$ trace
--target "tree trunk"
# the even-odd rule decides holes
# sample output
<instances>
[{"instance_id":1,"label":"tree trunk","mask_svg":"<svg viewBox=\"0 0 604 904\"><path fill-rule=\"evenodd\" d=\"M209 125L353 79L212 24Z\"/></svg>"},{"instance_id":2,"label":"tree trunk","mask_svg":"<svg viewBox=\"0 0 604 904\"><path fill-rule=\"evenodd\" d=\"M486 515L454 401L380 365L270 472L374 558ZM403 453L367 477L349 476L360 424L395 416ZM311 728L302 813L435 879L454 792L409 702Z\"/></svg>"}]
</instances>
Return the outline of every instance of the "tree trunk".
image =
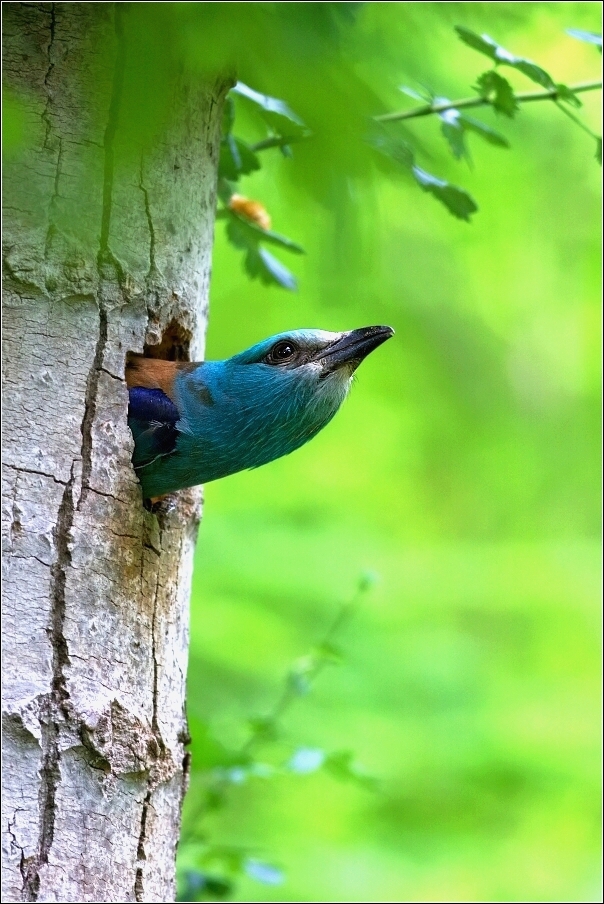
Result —
<instances>
[{"instance_id":1,"label":"tree trunk","mask_svg":"<svg viewBox=\"0 0 604 904\"><path fill-rule=\"evenodd\" d=\"M3 816L3 901L172 901L175 893L174 862L187 774L185 699L190 578L201 500L198 489L172 498L157 515L145 510L130 459L133 443L128 426L124 364L129 351L183 359L202 357L214 216L221 106L227 83L201 83L182 72L169 83L169 116L144 151L132 141L133 121L125 106L129 80L136 78L133 44L142 37L128 27L128 5L92 3L3 3L5 82L25 112L25 147L8 162L4 173L4 375L3 558L4 577Z\"/></svg>"}]
</instances>

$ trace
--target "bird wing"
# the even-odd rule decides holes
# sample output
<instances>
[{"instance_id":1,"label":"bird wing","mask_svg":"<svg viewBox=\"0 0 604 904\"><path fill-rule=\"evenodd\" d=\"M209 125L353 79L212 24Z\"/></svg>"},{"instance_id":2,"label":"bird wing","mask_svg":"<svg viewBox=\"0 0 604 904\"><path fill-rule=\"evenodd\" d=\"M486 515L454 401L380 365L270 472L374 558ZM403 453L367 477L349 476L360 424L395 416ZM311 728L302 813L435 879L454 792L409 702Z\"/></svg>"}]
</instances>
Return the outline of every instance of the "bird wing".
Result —
<instances>
[{"instance_id":1,"label":"bird wing","mask_svg":"<svg viewBox=\"0 0 604 904\"><path fill-rule=\"evenodd\" d=\"M178 435L177 423L180 418L178 409L168 396L160 389L136 386L129 388L129 399L128 422L135 440L135 448L132 462L137 470L151 464L157 458L168 455L174 451Z\"/></svg>"}]
</instances>

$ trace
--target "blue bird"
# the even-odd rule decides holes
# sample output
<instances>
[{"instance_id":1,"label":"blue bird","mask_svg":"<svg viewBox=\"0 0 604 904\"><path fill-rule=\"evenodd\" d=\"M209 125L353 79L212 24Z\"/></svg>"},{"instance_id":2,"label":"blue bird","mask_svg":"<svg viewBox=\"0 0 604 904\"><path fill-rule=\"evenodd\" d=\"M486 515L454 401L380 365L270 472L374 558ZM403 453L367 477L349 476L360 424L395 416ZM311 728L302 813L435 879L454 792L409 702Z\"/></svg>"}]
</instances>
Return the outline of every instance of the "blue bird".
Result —
<instances>
[{"instance_id":1,"label":"blue bird","mask_svg":"<svg viewBox=\"0 0 604 904\"><path fill-rule=\"evenodd\" d=\"M135 441L133 463L146 498L155 498L181 489L215 480L244 469L258 467L295 450L316 435L334 416L349 391L354 371L367 355L394 334L388 326L373 326L337 333L315 330L298 330L273 336L226 360L195 363L179 363L132 355L127 363L126 380L129 391L128 422Z\"/></svg>"}]
</instances>

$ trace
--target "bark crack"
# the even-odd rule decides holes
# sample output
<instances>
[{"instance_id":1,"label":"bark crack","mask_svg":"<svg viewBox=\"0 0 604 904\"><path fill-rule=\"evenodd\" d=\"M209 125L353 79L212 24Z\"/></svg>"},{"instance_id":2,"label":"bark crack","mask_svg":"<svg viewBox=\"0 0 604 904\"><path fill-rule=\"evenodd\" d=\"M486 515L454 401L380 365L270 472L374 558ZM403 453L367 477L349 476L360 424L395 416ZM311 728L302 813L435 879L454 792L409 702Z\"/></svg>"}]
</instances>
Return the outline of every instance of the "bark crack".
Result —
<instances>
[{"instance_id":1,"label":"bark crack","mask_svg":"<svg viewBox=\"0 0 604 904\"><path fill-rule=\"evenodd\" d=\"M120 288L123 283L123 274L122 267L112 253L109 246L114 170L114 139L117 131L123 86L125 63L125 43L122 22L122 13L119 5L115 4L115 30L117 46L112 92L109 107L107 124L104 135L104 152L103 195L99 251L97 262L99 281L98 305L99 309L99 334L95 350L95 356L88 376L85 403L85 412L81 427L82 437L82 465L81 494L78 503L78 511L82 508L88 492L92 470L92 429L95 418L99 379L103 363L108 334L108 317L103 298L104 265L108 263L115 272Z\"/></svg>"},{"instance_id":2,"label":"bark crack","mask_svg":"<svg viewBox=\"0 0 604 904\"><path fill-rule=\"evenodd\" d=\"M17 472L12 494L11 515L11 521L8 532L9 544L9 552L13 555L15 535L22 533L22 524L20 518L21 512L17 504L17 497L19 489L19 473Z\"/></svg>"},{"instance_id":3,"label":"bark crack","mask_svg":"<svg viewBox=\"0 0 604 904\"><path fill-rule=\"evenodd\" d=\"M153 695L152 718L152 730L155 736L159 749L163 753L166 749L159 729L158 718L158 667L156 637L156 627L160 574L160 570L158 567L156 583L153 600L153 611L151 629L152 655L153 663Z\"/></svg>"},{"instance_id":4,"label":"bark crack","mask_svg":"<svg viewBox=\"0 0 604 904\"><path fill-rule=\"evenodd\" d=\"M141 161L139 187L143 194L145 211L149 232L150 239L149 244L149 267L148 278L151 278L157 271L155 256L155 232L150 208L148 191L144 184L144 155L141 155Z\"/></svg>"},{"instance_id":5,"label":"bark crack","mask_svg":"<svg viewBox=\"0 0 604 904\"><path fill-rule=\"evenodd\" d=\"M48 855L53 842L56 806L55 802L57 788L60 782L59 753L59 713L67 714L67 702L69 695L67 690L64 669L69 663L68 647L64 634L66 575L71 563L70 541L74 515L73 489L74 481L74 462L71 469L71 476L64 490L53 535L57 558L50 571L50 586L51 618L48 630L52 649L52 691L40 700L41 743L43 754L43 759L40 771L39 814L40 825L37 855L28 861L22 861L23 888L22 893L24 901L37 901L40 885L39 871L42 865L48 863Z\"/></svg>"},{"instance_id":6,"label":"bark crack","mask_svg":"<svg viewBox=\"0 0 604 904\"><path fill-rule=\"evenodd\" d=\"M81 448L82 464L81 493L77 508L81 509L90 488L89 484L92 471L92 429L96 413L96 405L101 367L107 342L108 322L107 313L99 298L99 334L95 350L94 360L88 375L86 391L84 415L81 426L82 441Z\"/></svg>"},{"instance_id":7,"label":"bark crack","mask_svg":"<svg viewBox=\"0 0 604 904\"><path fill-rule=\"evenodd\" d=\"M53 676L52 691L57 703L62 709L68 697L63 670L69 663L67 644L63 633L65 614L65 592L67 571L71 564L71 555L70 542L74 516L73 488L74 484L74 462L71 469L71 476L65 488L59 509L53 535L57 558L51 569L51 586L50 595L52 603L50 633L53 652Z\"/></svg>"},{"instance_id":8,"label":"bark crack","mask_svg":"<svg viewBox=\"0 0 604 904\"><path fill-rule=\"evenodd\" d=\"M162 758L165 754L165 744L161 735L158 722L158 667L156 643L156 631L157 611L160 581L160 570L158 566L153 598L153 610L151 626L151 637L153 668L153 696L151 725L156 744L155 750L149 750L153 755ZM139 836L137 852L138 862L147 860L144 845L146 838L146 830L148 810L151 805L151 797L154 778L151 773L148 779L146 796L143 802L141 817L141 826ZM135 902L144 902L143 868L139 865L136 870L134 888ZM160 554L152 547L145 543L145 548L153 549L155 553ZM161 546L161 533L160 535L160 548Z\"/></svg>"},{"instance_id":9,"label":"bark crack","mask_svg":"<svg viewBox=\"0 0 604 904\"><path fill-rule=\"evenodd\" d=\"M159 666L157 654L157 642L156 638L157 626L158 601L160 593L160 569L158 560L157 567L155 585L153 589L153 607L151 623L151 648L153 667L152 711L151 728L156 743L150 742L148 749L152 757L161 761L166 755L166 746L162 737L158 721L158 692ZM146 861L145 843L146 839L148 811L151 806L152 792L157 780L152 768L147 781L147 790L142 807L140 828L137 851L137 860L139 864L136 869L134 887L135 902L141 902L145 900L144 886L144 874L142 862ZM152 545L147 538L143 545L143 550L147 549L160 559L162 546L161 533L160 529L159 549ZM144 560L144 555L141 559L141 580L143 576Z\"/></svg>"},{"instance_id":10,"label":"bark crack","mask_svg":"<svg viewBox=\"0 0 604 904\"><path fill-rule=\"evenodd\" d=\"M52 72L54 68L54 63L52 59L52 54L55 37L56 25L56 14L55 3L52 2L50 12L50 35L47 50L48 65L44 79L44 85L46 89L47 97L45 108L42 114L42 118L45 124L46 132L45 131L44 148L50 148L49 140L52 127L50 119L50 108L52 104L52 94L49 83Z\"/></svg>"},{"instance_id":11,"label":"bark crack","mask_svg":"<svg viewBox=\"0 0 604 904\"><path fill-rule=\"evenodd\" d=\"M144 900L143 877L143 873L142 868L138 867L136 871L136 874L134 890L135 898L136 902L141 902Z\"/></svg>"},{"instance_id":12,"label":"bark crack","mask_svg":"<svg viewBox=\"0 0 604 904\"><path fill-rule=\"evenodd\" d=\"M4 461L3 466L11 469L17 472L18 476L21 473L27 473L50 478L56 483L66 486L66 482L57 478L55 475L40 470L18 466Z\"/></svg>"},{"instance_id":13,"label":"bark crack","mask_svg":"<svg viewBox=\"0 0 604 904\"><path fill-rule=\"evenodd\" d=\"M58 143L58 151L55 174L53 193L50 200L49 207L49 225L47 230L44 253L45 260L48 260L50 253L52 240L57 231L53 215L56 201L59 196L59 184L61 173L61 169L63 150L62 140L59 136Z\"/></svg>"},{"instance_id":14,"label":"bark crack","mask_svg":"<svg viewBox=\"0 0 604 904\"><path fill-rule=\"evenodd\" d=\"M7 831L11 839L11 847L21 852L20 853L20 859L19 866L22 877L25 879L25 874L27 863L26 861L23 847L19 844L16 836L13 831L13 827L15 826L18 809L14 811L13 819L7 819Z\"/></svg>"},{"instance_id":15,"label":"bark crack","mask_svg":"<svg viewBox=\"0 0 604 904\"><path fill-rule=\"evenodd\" d=\"M146 831L147 817L151 799L151 789L148 788L142 807L141 818L141 825L139 835L137 851L137 857L138 861L146 861L146 854L144 845L146 840ZM140 865L136 870L134 889L134 893L136 902L144 902L143 869Z\"/></svg>"}]
</instances>

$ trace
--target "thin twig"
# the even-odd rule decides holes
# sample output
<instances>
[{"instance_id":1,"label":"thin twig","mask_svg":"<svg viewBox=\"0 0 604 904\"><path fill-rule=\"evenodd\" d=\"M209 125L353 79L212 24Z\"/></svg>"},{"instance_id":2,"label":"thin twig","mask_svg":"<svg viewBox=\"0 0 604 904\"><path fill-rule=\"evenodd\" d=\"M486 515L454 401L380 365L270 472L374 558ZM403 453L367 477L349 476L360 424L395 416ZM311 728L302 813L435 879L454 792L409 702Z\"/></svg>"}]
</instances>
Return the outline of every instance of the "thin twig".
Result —
<instances>
[{"instance_id":1,"label":"thin twig","mask_svg":"<svg viewBox=\"0 0 604 904\"><path fill-rule=\"evenodd\" d=\"M348 602L342 604L337 614L318 645L320 648L329 644L353 613L362 597L370 588L371 582L362 577L353 596ZM187 821L189 825L181 830L180 845L185 844L197 836L200 822L209 809L206 799L202 798L199 805ZM267 723L275 723L283 714L300 694L294 690L289 680L272 711L266 719ZM253 734L242 745L236 753L243 759L248 756L254 747L266 742L267 738L257 734ZM224 792L230 783L227 773L223 772L217 775L212 785L212 791L218 795ZM310 685L329 662L326 658L320 657L306 675Z\"/></svg>"},{"instance_id":2,"label":"thin twig","mask_svg":"<svg viewBox=\"0 0 604 904\"><path fill-rule=\"evenodd\" d=\"M353 598L341 606L334 620L319 643L318 648L327 646L351 616L363 595L370 588L361 582L358 586ZM268 724L274 724L280 718L293 702L302 695L292 687L291 681L289 679L281 695L270 714L265 718ZM326 657L319 657L313 666L304 676L310 685L330 662ZM267 740L260 734L252 734L240 749L240 754L248 754L253 748Z\"/></svg>"},{"instance_id":3,"label":"thin twig","mask_svg":"<svg viewBox=\"0 0 604 904\"><path fill-rule=\"evenodd\" d=\"M593 132L576 116L572 112L562 105L559 101L555 101L557 107L564 113L579 127L593 138L597 140L600 137Z\"/></svg>"},{"instance_id":4,"label":"thin twig","mask_svg":"<svg viewBox=\"0 0 604 904\"><path fill-rule=\"evenodd\" d=\"M374 117L374 121L383 123L410 119L444 112L448 110L467 108L491 105L491 101L487 98L478 96L461 99L457 101L448 101L436 104L430 104L407 111L384 114ZM519 103L547 99L556 101L560 99L560 94L558 88L553 89L515 94L515 98ZM574 94L602 88L602 80L581 83L567 87Z\"/></svg>"}]
</instances>

